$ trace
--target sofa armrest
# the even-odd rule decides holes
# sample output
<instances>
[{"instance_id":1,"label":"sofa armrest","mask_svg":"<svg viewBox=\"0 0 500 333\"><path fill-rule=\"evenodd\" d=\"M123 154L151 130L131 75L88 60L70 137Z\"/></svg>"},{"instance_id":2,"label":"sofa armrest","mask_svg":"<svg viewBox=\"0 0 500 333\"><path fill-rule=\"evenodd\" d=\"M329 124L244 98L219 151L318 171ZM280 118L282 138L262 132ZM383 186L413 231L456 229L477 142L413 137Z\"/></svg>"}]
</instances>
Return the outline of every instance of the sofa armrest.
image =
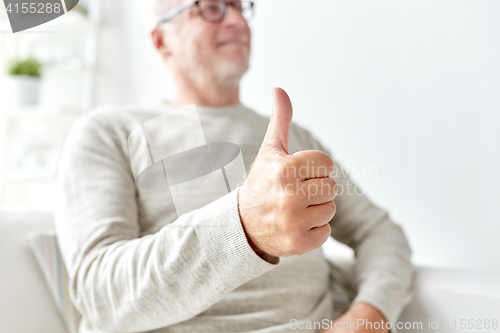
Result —
<instances>
[{"instance_id":1,"label":"sofa armrest","mask_svg":"<svg viewBox=\"0 0 500 333\"><path fill-rule=\"evenodd\" d=\"M415 278L412 285L412 291L413 297L411 301L404 309L398 321L402 328L398 332L427 332L454 333L458 331L469 332L477 331L486 332L497 332L500 328L500 274L496 273L471 271L434 267L416 266ZM345 255L326 255L327 259L341 270L348 279L353 279L355 274L355 257ZM491 327L494 319L498 325L496 330ZM485 329L488 322L490 329Z\"/></svg>"},{"instance_id":2,"label":"sofa armrest","mask_svg":"<svg viewBox=\"0 0 500 333\"><path fill-rule=\"evenodd\" d=\"M50 229L54 229L52 214L46 212L32 211L0 210L0 326L0 332L30 333L34 332L43 333L66 333L66 329L48 289L45 280L33 254L29 247L26 235L34 231Z\"/></svg>"}]
</instances>

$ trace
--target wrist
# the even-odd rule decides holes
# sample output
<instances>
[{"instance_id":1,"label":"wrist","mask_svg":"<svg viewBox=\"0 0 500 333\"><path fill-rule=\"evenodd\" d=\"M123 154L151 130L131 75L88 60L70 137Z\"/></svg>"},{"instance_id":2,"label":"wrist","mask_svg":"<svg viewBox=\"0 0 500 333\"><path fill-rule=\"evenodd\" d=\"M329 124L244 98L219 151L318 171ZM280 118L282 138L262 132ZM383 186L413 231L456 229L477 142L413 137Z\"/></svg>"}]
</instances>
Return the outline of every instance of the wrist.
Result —
<instances>
[{"instance_id":1,"label":"wrist","mask_svg":"<svg viewBox=\"0 0 500 333\"><path fill-rule=\"evenodd\" d=\"M279 257L276 257L272 255L268 254L260 249L252 240L250 236L245 232L245 234L247 238L249 244L256 254L264 260L272 264L278 264L279 260Z\"/></svg>"},{"instance_id":2,"label":"wrist","mask_svg":"<svg viewBox=\"0 0 500 333\"><path fill-rule=\"evenodd\" d=\"M357 302L350 307L348 311L352 313L354 317L364 319L368 322L376 323L375 322L383 323L380 330L377 330L377 332L389 333L390 331L387 327L388 320L380 310L374 306L368 303L362 302Z\"/></svg>"},{"instance_id":3,"label":"wrist","mask_svg":"<svg viewBox=\"0 0 500 333\"><path fill-rule=\"evenodd\" d=\"M245 227L245 223L243 221L239 207L240 193L241 188L239 189L238 190L238 210L241 224L248 243L252 249L259 257L268 262L272 264L278 264L279 262L279 257L276 257L265 252L258 247L247 232Z\"/></svg>"}]
</instances>

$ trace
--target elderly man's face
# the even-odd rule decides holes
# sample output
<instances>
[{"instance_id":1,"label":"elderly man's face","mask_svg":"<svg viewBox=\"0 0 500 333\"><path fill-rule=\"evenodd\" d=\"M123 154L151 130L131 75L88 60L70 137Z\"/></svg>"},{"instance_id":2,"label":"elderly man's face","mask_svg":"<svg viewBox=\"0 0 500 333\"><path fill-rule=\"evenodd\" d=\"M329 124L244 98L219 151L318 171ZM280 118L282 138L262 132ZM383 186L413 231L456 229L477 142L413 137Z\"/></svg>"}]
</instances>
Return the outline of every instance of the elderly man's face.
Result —
<instances>
[{"instance_id":1,"label":"elderly man's face","mask_svg":"<svg viewBox=\"0 0 500 333\"><path fill-rule=\"evenodd\" d=\"M239 79L247 70L249 66L251 31L246 21L236 9L229 5L223 22L215 23L205 21L199 14L195 5L191 8L172 21L173 26L165 31L165 40L170 50L170 64L180 70L183 75L187 75L196 80L207 78L218 80L233 79Z\"/></svg>"}]
</instances>

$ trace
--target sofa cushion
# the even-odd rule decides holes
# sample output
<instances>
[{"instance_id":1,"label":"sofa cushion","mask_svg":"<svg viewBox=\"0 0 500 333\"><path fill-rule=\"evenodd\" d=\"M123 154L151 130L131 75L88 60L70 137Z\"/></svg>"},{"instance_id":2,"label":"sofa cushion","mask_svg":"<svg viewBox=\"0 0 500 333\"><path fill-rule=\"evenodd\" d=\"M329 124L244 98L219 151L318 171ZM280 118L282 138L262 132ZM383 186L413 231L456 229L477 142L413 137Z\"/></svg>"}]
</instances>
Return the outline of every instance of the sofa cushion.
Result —
<instances>
[{"instance_id":1,"label":"sofa cushion","mask_svg":"<svg viewBox=\"0 0 500 333\"><path fill-rule=\"evenodd\" d=\"M33 232L27 235L30 246L36 258L59 312L65 323L67 328L70 333L77 333L81 316L71 301L68 290L68 275L60 251L55 230Z\"/></svg>"}]
</instances>

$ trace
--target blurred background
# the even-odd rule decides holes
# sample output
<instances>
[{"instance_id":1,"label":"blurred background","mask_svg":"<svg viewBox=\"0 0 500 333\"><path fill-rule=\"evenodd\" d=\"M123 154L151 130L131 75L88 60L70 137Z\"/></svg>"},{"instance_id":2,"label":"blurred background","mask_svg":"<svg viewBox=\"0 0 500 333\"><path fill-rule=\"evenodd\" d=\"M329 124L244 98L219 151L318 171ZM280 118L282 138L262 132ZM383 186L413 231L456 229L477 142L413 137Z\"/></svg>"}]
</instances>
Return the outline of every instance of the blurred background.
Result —
<instances>
[{"instance_id":1,"label":"blurred background","mask_svg":"<svg viewBox=\"0 0 500 333\"><path fill-rule=\"evenodd\" d=\"M500 273L500 95L500 3L496 0L340 1L256 0L255 18L250 23L253 33L251 67L242 84L242 102L264 116L271 114L271 87L280 86L287 91L293 103L295 121L313 132L374 202L389 211L394 221L402 226L410 241L414 264ZM78 8L53 21L24 32L11 34L4 6L0 6L0 203L2 209L51 210L55 177L60 150L71 124L83 113L98 105L140 103L173 96L172 81L146 38L136 13L134 0L80 1ZM330 240L325 248L352 256L352 250ZM29 75L15 75L27 66L33 70ZM21 62L31 57L36 63ZM37 77L37 63L43 67ZM25 101L16 95L22 90Z\"/></svg>"}]
</instances>

